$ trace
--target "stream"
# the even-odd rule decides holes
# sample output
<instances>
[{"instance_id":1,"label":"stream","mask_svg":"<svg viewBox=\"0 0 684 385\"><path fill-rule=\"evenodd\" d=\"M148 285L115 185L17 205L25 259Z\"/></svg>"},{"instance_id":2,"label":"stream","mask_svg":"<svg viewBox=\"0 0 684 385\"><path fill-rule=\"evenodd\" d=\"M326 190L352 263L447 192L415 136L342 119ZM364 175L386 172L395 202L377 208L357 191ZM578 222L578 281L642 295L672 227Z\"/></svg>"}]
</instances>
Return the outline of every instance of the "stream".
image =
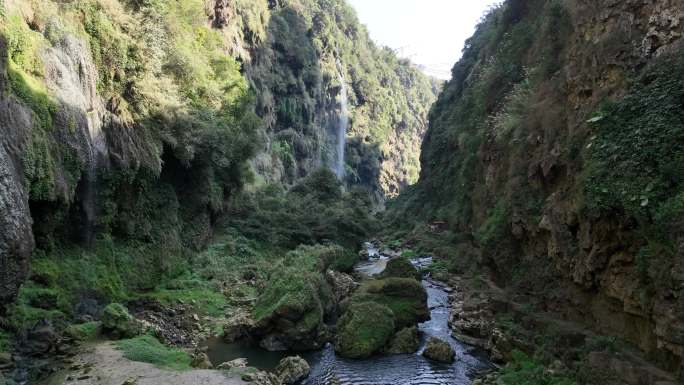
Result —
<instances>
[{"instance_id":1,"label":"stream","mask_svg":"<svg viewBox=\"0 0 684 385\"><path fill-rule=\"evenodd\" d=\"M418 325L421 335L421 346L417 353L412 354L377 356L361 360L346 359L336 355L331 343L319 351L300 354L311 365L311 374L300 385L428 385L466 385L471 383L474 375L488 368L488 362L486 354L451 337L451 331L448 325L449 313L448 289L438 282L425 278L421 283L427 289L431 320ZM209 353L212 362L222 362L242 357L247 358L251 366L264 370L274 369L280 359L293 354L289 352L267 352L257 347L239 343L233 344L222 343L220 339L208 341ZM456 351L456 361L452 364L443 364L430 361L421 355L427 341L431 336L447 341ZM389 258L367 243L369 260L360 263L354 268L357 273L370 277L383 271ZM432 262L431 258L419 258L411 261L418 268L427 266Z\"/></svg>"}]
</instances>

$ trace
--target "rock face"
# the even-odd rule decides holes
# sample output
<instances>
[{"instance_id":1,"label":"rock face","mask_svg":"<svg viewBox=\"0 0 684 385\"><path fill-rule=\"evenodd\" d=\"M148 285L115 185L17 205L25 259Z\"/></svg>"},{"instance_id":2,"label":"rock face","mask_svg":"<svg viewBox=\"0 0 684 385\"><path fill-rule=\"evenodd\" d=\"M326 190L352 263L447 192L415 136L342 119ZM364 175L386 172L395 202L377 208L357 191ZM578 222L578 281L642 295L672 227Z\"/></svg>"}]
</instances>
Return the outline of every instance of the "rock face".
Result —
<instances>
[{"instance_id":1,"label":"rock face","mask_svg":"<svg viewBox=\"0 0 684 385\"><path fill-rule=\"evenodd\" d=\"M428 342L426 347L422 354L427 358L439 362L446 363L450 363L454 362L455 358L455 353L452 347L446 342L436 338L432 337Z\"/></svg>"},{"instance_id":2,"label":"rock face","mask_svg":"<svg viewBox=\"0 0 684 385\"><path fill-rule=\"evenodd\" d=\"M3 312L4 305L14 300L20 286L28 274L29 259L34 247L34 241L31 227L32 223L29 211L28 196L23 185L23 169L21 165L20 156L22 138L26 133L31 125L28 113L16 102L3 98L0 94L0 126L5 130L17 130L13 133L3 134L0 142L0 312ZM5 51L2 46L0 41L0 50Z\"/></svg>"},{"instance_id":3,"label":"rock face","mask_svg":"<svg viewBox=\"0 0 684 385\"><path fill-rule=\"evenodd\" d=\"M238 313L230 317L226 322L223 328L223 338L226 343L232 343L240 339L248 336L250 331L254 326L254 321L248 312L239 311Z\"/></svg>"},{"instance_id":4,"label":"rock face","mask_svg":"<svg viewBox=\"0 0 684 385\"><path fill-rule=\"evenodd\" d=\"M423 146L421 179L415 188L397 203L411 216L449 220L448 228L465 236L453 244L454 250L464 244L479 250L471 256L459 256L458 262L477 271L493 272L499 286L534 297L544 309L596 331L628 340L671 372L682 371L684 302L679 289L684 281L684 228L681 199L684 188L679 170L674 178L669 166L684 156L680 145L684 132L679 113L684 85L682 52L684 27L684 4L681 0L645 1L554 2L510 0L486 18L454 69L454 75L430 113L430 126ZM483 324L461 325L476 334ZM643 234L658 234L658 242ZM616 104L606 108L606 99Z\"/></svg>"},{"instance_id":5,"label":"rock face","mask_svg":"<svg viewBox=\"0 0 684 385\"><path fill-rule=\"evenodd\" d=\"M310 372L310 366L305 360L298 356L288 357L281 360L275 370L275 374L281 383L287 385L294 384L306 378Z\"/></svg>"},{"instance_id":6,"label":"rock face","mask_svg":"<svg viewBox=\"0 0 684 385\"><path fill-rule=\"evenodd\" d=\"M335 298L335 302L339 304L345 299L350 296L353 292L359 285L350 275L332 270L328 270L326 273L326 279L332 288Z\"/></svg>"},{"instance_id":7,"label":"rock face","mask_svg":"<svg viewBox=\"0 0 684 385\"><path fill-rule=\"evenodd\" d=\"M142 331L142 327L139 321L134 318L128 311L126 307L117 303L113 303L105 307L101 320L102 324L102 328L104 332L115 338L131 338L139 335Z\"/></svg>"},{"instance_id":8,"label":"rock face","mask_svg":"<svg viewBox=\"0 0 684 385\"><path fill-rule=\"evenodd\" d=\"M394 333L395 327L395 322L394 313L386 306L373 302L353 303L339 320L335 347L335 351L344 357L353 358L365 358L382 350Z\"/></svg>"}]
</instances>

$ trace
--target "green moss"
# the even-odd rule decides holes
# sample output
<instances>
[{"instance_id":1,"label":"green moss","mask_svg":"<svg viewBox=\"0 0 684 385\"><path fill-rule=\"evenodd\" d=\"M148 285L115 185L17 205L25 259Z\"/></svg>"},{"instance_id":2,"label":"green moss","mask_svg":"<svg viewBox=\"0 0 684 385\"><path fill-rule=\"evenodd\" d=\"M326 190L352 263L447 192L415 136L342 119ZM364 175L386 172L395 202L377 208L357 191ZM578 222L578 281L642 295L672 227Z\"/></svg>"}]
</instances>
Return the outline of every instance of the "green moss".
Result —
<instances>
[{"instance_id":1,"label":"green moss","mask_svg":"<svg viewBox=\"0 0 684 385\"><path fill-rule=\"evenodd\" d=\"M501 373L500 380L506 385L576 385L577 383L572 378L559 374L550 374L542 364L519 351L513 351L513 361L504 368Z\"/></svg>"},{"instance_id":2,"label":"green moss","mask_svg":"<svg viewBox=\"0 0 684 385\"><path fill-rule=\"evenodd\" d=\"M374 302L362 302L352 304L348 310L343 314L338 323L338 331L335 349L341 356L352 358L363 358L371 356L372 354L380 351L387 343L393 334L395 329L394 314L388 307Z\"/></svg>"},{"instance_id":3,"label":"green moss","mask_svg":"<svg viewBox=\"0 0 684 385\"><path fill-rule=\"evenodd\" d=\"M132 338L142 333L142 327L138 321L130 314L125 306L117 303L111 303L105 307L102 317L102 327L105 332L116 338Z\"/></svg>"},{"instance_id":4,"label":"green moss","mask_svg":"<svg viewBox=\"0 0 684 385\"><path fill-rule=\"evenodd\" d=\"M131 339L116 341L116 346L123 351L124 358L134 361L149 363L162 368L177 370L190 370L191 358L185 351L179 349L167 347L150 335L144 335Z\"/></svg>"},{"instance_id":5,"label":"green moss","mask_svg":"<svg viewBox=\"0 0 684 385\"><path fill-rule=\"evenodd\" d=\"M393 312L397 328L414 326L418 322L429 320L429 311L427 307L427 294L421 284L413 278L387 278L385 279L371 280L364 283L358 291L352 296L351 301L354 303L375 302L388 307Z\"/></svg>"},{"instance_id":6,"label":"green moss","mask_svg":"<svg viewBox=\"0 0 684 385\"><path fill-rule=\"evenodd\" d=\"M494 247L498 241L500 241L505 235L509 224L508 211L504 202L499 202L490 213L489 216L485 222L480 228L476 236L479 242L486 247Z\"/></svg>"},{"instance_id":7,"label":"green moss","mask_svg":"<svg viewBox=\"0 0 684 385\"><path fill-rule=\"evenodd\" d=\"M408 259L402 258L394 258L389 261L388 262L385 269L381 275L383 277L411 278L418 281L422 278L421 274L413 265Z\"/></svg>"},{"instance_id":8,"label":"green moss","mask_svg":"<svg viewBox=\"0 0 684 385\"><path fill-rule=\"evenodd\" d=\"M320 301L319 296L319 286L322 285L322 276L318 273L308 272L295 267L287 268L283 266L282 270L276 271L270 279L267 287L258 299L253 312L255 320L258 322L276 315L282 316L287 315L294 316L298 315L303 316L312 309L314 309Z\"/></svg>"},{"instance_id":9,"label":"green moss","mask_svg":"<svg viewBox=\"0 0 684 385\"><path fill-rule=\"evenodd\" d=\"M101 324L98 322L88 322L86 323L69 325L65 330L65 334L75 340L80 341L90 341L95 339L99 336L101 329Z\"/></svg>"},{"instance_id":10,"label":"green moss","mask_svg":"<svg viewBox=\"0 0 684 385\"><path fill-rule=\"evenodd\" d=\"M216 317L225 315L226 311L229 306L227 297L216 287L209 282L197 280L188 284L188 282L184 282L169 289L169 284L164 285L153 292L145 295L143 297L154 299L165 305L172 305L180 303L191 306L194 312L200 315L204 315Z\"/></svg>"}]
</instances>

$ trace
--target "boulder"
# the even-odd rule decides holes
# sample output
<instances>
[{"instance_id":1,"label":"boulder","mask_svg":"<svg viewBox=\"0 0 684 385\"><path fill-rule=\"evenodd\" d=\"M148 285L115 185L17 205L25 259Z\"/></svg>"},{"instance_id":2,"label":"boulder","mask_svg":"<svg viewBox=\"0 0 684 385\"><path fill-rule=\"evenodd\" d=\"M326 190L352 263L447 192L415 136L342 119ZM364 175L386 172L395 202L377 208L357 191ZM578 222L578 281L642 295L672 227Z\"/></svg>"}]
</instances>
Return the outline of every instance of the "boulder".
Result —
<instances>
[{"instance_id":1,"label":"boulder","mask_svg":"<svg viewBox=\"0 0 684 385\"><path fill-rule=\"evenodd\" d=\"M339 320L335 350L342 356L350 358L364 358L382 350L385 346L393 334L395 329L395 321L393 312L386 306L375 302L363 302L361 303L352 303Z\"/></svg>"},{"instance_id":2,"label":"boulder","mask_svg":"<svg viewBox=\"0 0 684 385\"><path fill-rule=\"evenodd\" d=\"M293 356L291 357L287 357L281 360L275 370L275 374L281 383L287 385L296 383L307 377L310 373L310 367L306 360L298 356Z\"/></svg>"},{"instance_id":3,"label":"boulder","mask_svg":"<svg viewBox=\"0 0 684 385\"><path fill-rule=\"evenodd\" d=\"M415 353L419 349L420 341L418 330L416 326L408 327L401 330L393 336L386 353L393 354L408 354Z\"/></svg>"},{"instance_id":4,"label":"boulder","mask_svg":"<svg viewBox=\"0 0 684 385\"><path fill-rule=\"evenodd\" d=\"M427 304L427 293L419 281L411 278L398 278L392 277L383 279L366 281L363 285L351 298L351 302L376 302L386 306L391 309L394 314L396 327L401 328L415 326L417 323L426 321L430 319L430 313Z\"/></svg>"},{"instance_id":5,"label":"boulder","mask_svg":"<svg viewBox=\"0 0 684 385\"><path fill-rule=\"evenodd\" d=\"M359 285L350 275L332 270L328 270L326 273L326 280L330 285L332 289L336 303L339 303L343 300L349 296L357 289Z\"/></svg>"},{"instance_id":6,"label":"boulder","mask_svg":"<svg viewBox=\"0 0 684 385\"><path fill-rule=\"evenodd\" d=\"M227 343L232 343L249 335L250 331L254 326L254 321L248 312L240 311L229 318L223 328L223 340Z\"/></svg>"},{"instance_id":7,"label":"boulder","mask_svg":"<svg viewBox=\"0 0 684 385\"><path fill-rule=\"evenodd\" d=\"M413 265L408 259L404 258L393 258L387 262L386 268L381 275L382 278L392 277L403 278L412 278L419 281L422 279L422 275Z\"/></svg>"},{"instance_id":8,"label":"boulder","mask_svg":"<svg viewBox=\"0 0 684 385\"><path fill-rule=\"evenodd\" d=\"M273 374L265 372L259 371L254 372L246 372L241 375L241 379L254 385L282 385L278 378Z\"/></svg>"},{"instance_id":9,"label":"boulder","mask_svg":"<svg viewBox=\"0 0 684 385\"><path fill-rule=\"evenodd\" d=\"M422 354L425 357L431 360L444 363L450 363L454 362L455 358L455 353L453 349L450 344L437 338L431 337L428 342L426 347Z\"/></svg>"},{"instance_id":10,"label":"boulder","mask_svg":"<svg viewBox=\"0 0 684 385\"><path fill-rule=\"evenodd\" d=\"M229 370L235 368L246 368L248 365L248 360L245 358L238 358L233 360L225 362L222 363L217 366L216 369L221 370Z\"/></svg>"},{"instance_id":11,"label":"boulder","mask_svg":"<svg viewBox=\"0 0 684 385\"><path fill-rule=\"evenodd\" d=\"M210 360L207 354L202 352L198 352L193 358L191 365L193 368L202 369L212 369L213 365Z\"/></svg>"},{"instance_id":12,"label":"boulder","mask_svg":"<svg viewBox=\"0 0 684 385\"><path fill-rule=\"evenodd\" d=\"M304 271L292 268L279 271L271 278L266 289L261 293L253 310L255 324L250 334L260 340L260 345L269 350L312 350L320 348L329 340L327 328L323 321L325 313L332 311L332 292L322 273Z\"/></svg>"},{"instance_id":13,"label":"boulder","mask_svg":"<svg viewBox=\"0 0 684 385\"><path fill-rule=\"evenodd\" d=\"M132 316L128 311L126 307L118 303L110 303L104 310L101 321L103 333L104 332L114 338L132 338L142 333L142 324Z\"/></svg>"}]
</instances>

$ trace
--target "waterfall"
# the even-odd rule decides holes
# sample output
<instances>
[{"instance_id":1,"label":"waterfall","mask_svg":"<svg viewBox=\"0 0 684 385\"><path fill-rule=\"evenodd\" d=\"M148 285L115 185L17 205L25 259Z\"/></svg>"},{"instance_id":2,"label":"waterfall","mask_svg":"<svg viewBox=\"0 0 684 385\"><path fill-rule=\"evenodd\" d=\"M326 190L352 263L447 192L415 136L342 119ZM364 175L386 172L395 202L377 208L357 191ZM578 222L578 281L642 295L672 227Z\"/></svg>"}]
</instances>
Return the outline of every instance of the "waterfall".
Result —
<instances>
[{"instance_id":1,"label":"waterfall","mask_svg":"<svg viewBox=\"0 0 684 385\"><path fill-rule=\"evenodd\" d=\"M344 180L345 168L345 156L346 134L349 122L348 109L348 99L347 94L348 90L346 82L343 75L342 66L339 60L337 61L338 71L338 79L341 85L340 95L339 93L340 112L338 120L337 133L337 157L335 167L336 174L340 180Z\"/></svg>"},{"instance_id":2,"label":"waterfall","mask_svg":"<svg viewBox=\"0 0 684 385\"><path fill-rule=\"evenodd\" d=\"M92 111L87 118L88 137L87 144L88 155L87 164L87 168L84 177L84 185L82 203L83 207L84 219L83 233L82 237L86 245L90 248L93 244L95 239L95 230L97 223L97 205L98 187L97 172L102 163L103 158L107 155L107 149L104 134L101 130L102 122L102 118L99 113Z\"/></svg>"}]
</instances>

